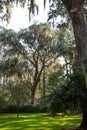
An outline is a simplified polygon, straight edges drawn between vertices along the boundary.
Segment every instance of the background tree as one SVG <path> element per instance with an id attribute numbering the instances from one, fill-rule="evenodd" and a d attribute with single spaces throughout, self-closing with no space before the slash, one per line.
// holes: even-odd
<path id="1" fill-rule="evenodd" d="M 9 81 L 6 86 L 5 85 L 7 92 L 8 90 L 8 98 L 9 96 L 8 100 L 8 104 L 11 105 L 17 106 L 17 118 L 19 116 L 20 106 L 22 106 L 28 104 L 29 104 L 30 100 L 29 102 L 30 94 L 30 87 L 28 82 L 20 80 L 16 81 Z"/>
<path id="2" fill-rule="evenodd" d="M 26 78 L 29 80 L 29 84 L 31 84 L 31 102 L 33 105 L 34 101 L 35 94 L 39 81 L 40 83 L 40 78 L 45 67 L 49 67 L 49 65 L 53 62 L 54 62 L 58 55 L 55 50 L 56 50 L 57 42 L 57 37 L 54 31 L 46 24 L 42 24 L 38 25 L 33 25 L 28 29 L 21 30 L 18 34 L 18 35 L 13 31 L 12 30 L 8 30 L 2 29 L 2 33 L 0 35 L 2 46 L 2 47 L 6 46 L 5 47 L 3 52 L 5 57 L 11 56 L 9 57 L 11 58 L 6 59 L 5 63 L 6 67 L 6 70 L 4 67 L 4 71 L 8 73 L 7 74 L 15 75 L 19 77 Z"/>
<path id="3" fill-rule="evenodd" d="M 21 31 L 20 38 L 24 43 L 25 44 L 28 51 L 27 51 L 27 55 L 24 57 L 28 60 L 29 66 L 33 66 L 31 67 L 30 67 L 32 75 L 31 73 L 31 85 L 32 83 L 31 94 L 32 99 L 31 103 L 34 103 L 35 92 L 37 88 L 39 81 L 40 83 L 40 78 L 42 74 L 42 73 L 45 69 L 45 67 L 49 67 L 49 66 L 57 57 L 57 53 L 55 52 L 57 44 L 57 37 L 55 33 L 56 32 L 53 32 L 51 28 L 46 24 L 42 24 L 38 25 L 32 25 L 29 29 L 29 31 L 23 30 Z"/>
<path id="4" fill-rule="evenodd" d="M 51 87 L 52 90 L 50 91 L 57 89 L 60 85 L 64 84 L 64 76 L 65 78 L 64 70 L 62 65 L 56 61 L 56 62 L 51 65 L 50 70 L 48 74 L 48 86 L 50 87 L 49 90 Z"/>

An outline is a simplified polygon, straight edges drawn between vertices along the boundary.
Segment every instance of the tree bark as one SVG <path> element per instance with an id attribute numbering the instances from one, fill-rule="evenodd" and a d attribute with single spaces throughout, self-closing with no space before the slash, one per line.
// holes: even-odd
<path id="1" fill-rule="evenodd" d="M 40 81 L 40 77 L 43 71 L 45 66 L 44 67 L 44 62 L 42 65 L 40 70 L 39 71 L 38 63 L 36 63 L 35 73 L 33 79 L 33 83 L 31 91 L 31 104 L 34 104 L 35 95 L 37 87 Z"/>
<path id="2" fill-rule="evenodd" d="M 72 23 L 75 39 L 76 43 L 77 51 L 79 55 L 79 59 L 81 64 L 82 70 L 85 77 L 85 86 L 87 89 L 87 30 L 86 23 L 84 15 L 83 7 L 84 5 L 84 1 L 86 0 L 62 0 L 62 1 L 66 8 L 72 21 Z M 80 127 L 80 128 L 87 129 L 87 104 L 86 106 L 87 102 L 86 103 L 84 98 L 83 105 L 83 116 L 82 121 Z M 85 98 L 87 99 L 87 93 Z"/>
<path id="3" fill-rule="evenodd" d="M 46 90 L 46 84 L 45 79 L 46 81 L 45 77 L 46 79 L 45 74 L 45 68 L 44 66 L 43 75 L 43 98 L 45 96 Z"/>
<path id="4" fill-rule="evenodd" d="M 32 87 L 31 92 L 31 104 L 33 105 L 34 104 L 35 94 L 37 86 L 38 85 L 36 85 Z"/>
<path id="5" fill-rule="evenodd" d="M 84 93 L 84 96 L 82 97 L 83 99 L 82 98 L 81 103 L 83 115 L 82 121 L 79 127 L 82 128 L 86 129 L 87 130 L 87 88 Z"/>

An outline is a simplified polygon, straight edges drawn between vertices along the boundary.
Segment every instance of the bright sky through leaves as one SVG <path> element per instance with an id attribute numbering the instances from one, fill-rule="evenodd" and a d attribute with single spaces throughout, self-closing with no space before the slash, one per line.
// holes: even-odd
<path id="1" fill-rule="evenodd" d="M 43 4 L 43 0 L 36 0 L 36 3 L 39 7 L 39 12 L 38 16 L 32 16 L 31 21 L 29 21 L 29 16 L 27 7 L 23 8 L 21 8 L 18 4 L 17 8 L 15 4 L 15 6 L 12 10 L 12 16 L 10 22 L 11 23 L 7 25 L 7 29 L 8 28 L 10 28 L 16 31 L 19 31 L 21 27 L 22 28 L 23 28 L 27 27 L 32 24 L 36 21 L 40 23 L 41 22 L 47 22 L 47 13 L 49 9 L 49 5 L 48 7 L 49 2 L 48 1 L 46 5 L 46 9 L 44 9 Z M 0 25 L 5 26 L 6 28 L 6 22 L 1 22 Z"/>

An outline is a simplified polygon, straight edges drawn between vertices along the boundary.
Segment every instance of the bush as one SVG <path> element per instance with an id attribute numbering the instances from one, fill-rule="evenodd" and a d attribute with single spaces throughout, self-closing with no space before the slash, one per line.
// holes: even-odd
<path id="1" fill-rule="evenodd" d="M 74 73 L 76 74 L 73 74 L 71 75 L 69 80 L 65 85 L 61 85 L 58 89 L 52 91 L 54 92 L 51 93 L 41 101 L 42 105 L 43 106 L 47 106 L 49 113 L 53 116 L 57 115 L 55 114 L 58 113 L 67 113 L 68 110 L 69 114 L 71 111 L 71 113 L 73 112 L 74 113 L 78 113 L 82 111 L 81 109 L 82 105 L 82 100 L 83 102 L 85 98 L 87 101 L 87 88 L 85 86 L 84 78 L 82 74 Z"/>
<path id="2" fill-rule="evenodd" d="M 4 98 L 0 96 L 0 112 L 2 112 L 4 108 L 5 102 Z"/>
<path id="3" fill-rule="evenodd" d="M 8 108 L 7 109 L 8 113 L 17 113 L 18 107 L 14 105 L 10 105 L 6 107 Z"/>
<path id="4" fill-rule="evenodd" d="M 25 113 L 35 113 L 40 112 L 39 106 L 37 104 L 36 106 L 32 105 L 25 105 L 20 107 L 20 112 Z"/>
<path id="5" fill-rule="evenodd" d="M 35 105 L 23 105 L 25 106 L 20 106 L 19 109 L 19 113 L 39 113 L 40 111 L 40 109 L 38 105 L 34 106 Z M 19 108 L 15 105 L 9 105 L 7 108 L 8 112 L 11 113 L 17 113 L 18 109 Z"/>

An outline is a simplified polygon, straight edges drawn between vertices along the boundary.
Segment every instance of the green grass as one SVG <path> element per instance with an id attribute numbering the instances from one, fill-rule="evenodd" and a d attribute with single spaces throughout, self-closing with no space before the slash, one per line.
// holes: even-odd
<path id="1" fill-rule="evenodd" d="M 4 114 L 6 115 L 1 114 L 0 117 L 0 130 L 61 130 L 61 128 L 75 127 L 79 125 L 81 121 L 81 116 L 67 116 L 61 117 L 63 116 L 52 117 L 48 116 L 45 114 L 20 114 L 20 117 L 18 118 L 17 119 L 15 114 Z"/>

